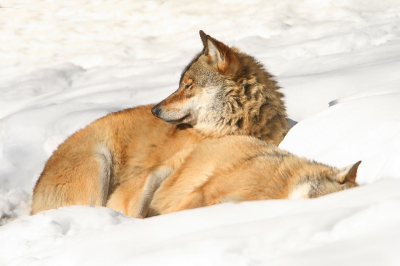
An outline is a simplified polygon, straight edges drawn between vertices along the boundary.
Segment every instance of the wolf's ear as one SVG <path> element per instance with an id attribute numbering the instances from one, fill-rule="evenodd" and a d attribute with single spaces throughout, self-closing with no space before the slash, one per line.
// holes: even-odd
<path id="1" fill-rule="evenodd" d="M 210 56 L 213 62 L 217 64 L 217 65 L 223 62 L 224 60 L 225 59 L 219 46 L 220 42 L 217 41 L 213 39 L 213 38 L 206 34 L 201 30 L 200 31 L 200 36 L 202 40 L 204 47 L 203 53 L 207 56 Z"/>
<path id="2" fill-rule="evenodd" d="M 203 53 L 204 55 L 208 56 L 211 61 L 218 69 L 218 70 L 224 74 L 235 74 L 238 68 L 238 62 L 235 56 L 232 52 L 230 48 L 221 42 L 218 41 L 206 34 L 200 29 L 200 36 L 204 46 Z"/>
<path id="3" fill-rule="evenodd" d="M 201 29 L 199 32 L 201 39 L 203 43 L 204 49 L 208 48 L 207 47 L 207 36 L 209 35 L 205 34 Z"/>
<path id="4" fill-rule="evenodd" d="M 361 162 L 362 161 L 359 161 L 353 165 L 348 166 L 341 169 L 340 171 L 337 175 L 335 179 L 338 182 L 342 184 L 346 182 L 348 182 L 355 183 L 357 174 L 357 170 Z"/>

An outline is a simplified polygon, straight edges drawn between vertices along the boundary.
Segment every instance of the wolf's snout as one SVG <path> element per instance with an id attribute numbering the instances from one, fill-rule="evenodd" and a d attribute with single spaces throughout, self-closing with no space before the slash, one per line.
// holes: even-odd
<path id="1" fill-rule="evenodd" d="M 159 115 L 161 111 L 160 107 L 158 105 L 154 106 L 151 110 L 151 111 L 154 116 L 159 117 Z"/>

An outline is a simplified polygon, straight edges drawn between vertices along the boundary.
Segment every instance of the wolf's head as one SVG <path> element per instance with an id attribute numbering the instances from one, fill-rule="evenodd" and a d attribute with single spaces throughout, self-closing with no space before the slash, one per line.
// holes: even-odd
<path id="1" fill-rule="evenodd" d="M 360 161 L 355 164 L 341 169 L 334 168 L 330 171 L 320 173 L 315 176 L 309 178 L 308 186 L 309 185 L 308 197 L 313 198 L 325 195 L 331 193 L 358 186 L 356 183 L 357 171 L 361 161 Z"/>
<path id="2" fill-rule="evenodd" d="M 271 141 L 277 144 L 282 140 L 288 129 L 284 105 L 281 99 L 283 95 L 277 91 L 278 87 L 272 78 L 254 58 L 240 52 L 236 48 L 231 48 L 200 31 L 200 36 L 204 46 L 203 50 L 198 54 L 184 70 L 181 76 L 178 90 L 152 108 L 152 113 L 157 117 L 171 124 L 187 124 L 208 135 L 220 136 L 229 134 L 250 135 Z M 274 134 L 280 136 L 272 136 Z"/>
<path id="3" fill-rule="evenodd" d="M 175 124 L 187 123 L 195 127 L 215 127 L 219 122 L 224 111 L 225 100 L 224 93 L 225 88 L 234 84 L 233 78 L 238 67 L 238 61 L 230 48 L 200 31 L 200 35 L 204 46 L 203 51 L 197 55 L 182 73 L 178 90 L 157 105 L 152 110 L 153 114 L 168 123 Z"/>

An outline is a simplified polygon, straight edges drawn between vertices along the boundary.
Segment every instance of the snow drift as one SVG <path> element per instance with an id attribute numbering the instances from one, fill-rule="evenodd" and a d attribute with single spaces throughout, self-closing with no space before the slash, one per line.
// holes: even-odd
<path id="1" fill-rule="evenodd" d="M 200 3 L 185 1 L 75 1 L 61 2 L 32 0 L 28 1 L 0 1 L 0 151 L 0 213 L 1 219 L 0 236 L 0 265 L 122 265 L 136 263 L 142 265 L 373 265 L 398 265 L 400 242 L 400 103 L 400 5 L 398 1 L 359 0 L 253 1 L 204 1 Z M 34 216 L 28 216 L 32 189 L 47 159 L 55 148 L 72 133 L 107 113 L 138 105 L 160 101 L 176 89 L 181 70 L 202 47 L 198 33 L 200 29 L 222 41 L 256 57 L 275 76 L 285 94 L 288 114 L 295 125 L 280 146 L 296 154 L 339 167 L 361 161 L 358 179 L 360 187 L 311 200 L 291 200 L 230 203 L 141 220 L 130 218 L 112 210 L 100 207 L 78 206 L 47 211 Z"/>

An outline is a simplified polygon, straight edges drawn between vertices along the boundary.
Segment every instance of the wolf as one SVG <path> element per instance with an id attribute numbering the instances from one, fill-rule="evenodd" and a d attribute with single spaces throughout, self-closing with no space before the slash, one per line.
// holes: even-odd
<path id="1" fill-rule="evenodd" d="M 139 181 L 133 184 L 130 180 L 118 187 L 109 200 L 107 207 L 118 211 L 122 210 L 125 214 L 133 217 L 142 218 L 189 209 L 213 205 L 225 202 L 236 202 L 275 199 L 287 199 L 314 198 L 338 191 L 358 186 L 356 182 L 357 170 L 361 161 L 347 167 L 340 169 L 332 167 L 294 155 L 275 146 L 248 136 L 227 136 L 217 139 L 210 139 L 188 148 L 176 154 L 164 162 L 145 171 L 138 176 Z"/>
<path id="2" fill-rule="evenodd" d="M 74 205 L 96 205 L 105 206 L 110 196 L 121 183 L 131 179 L 133 184 L 141 172 L 164 161 L 188 147 L 210 138 L 218 138 L 228 135 L 248 135 L 276 145 L 282 141 L 289 128 L 282 94 L 275 80 L 256 59 L 234 48 L 230 47 L 200 31 L 203 48 L 194 58 L 184 70 L 179 81 L 179 88 L 165 99 L 156 105 L 141 106 L 112 113 L 95 121 L 75 133 L 59 145 L 48 160 L 33 190 L 32 203 L 32 214 L 45 210 Z"/>

